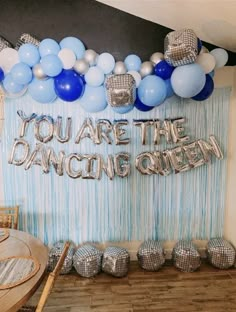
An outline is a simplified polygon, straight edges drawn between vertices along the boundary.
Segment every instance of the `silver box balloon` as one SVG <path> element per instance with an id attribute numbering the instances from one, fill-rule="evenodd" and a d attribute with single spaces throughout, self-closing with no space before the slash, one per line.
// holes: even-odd
<path id="1" fill-rule="evenodd" d="M 137 255 L 138 261 L 140 266 L 144 269 L 150 271 L 156 271 L 160 269 L 163 265 L 165 262 L 165 257 L 164 250 L 160 242 L 151 240 L 150 241 L 146 241 L 142 243 L 138 250 Z"/>
<path id="2" fill-rule="evenodd" d="M 102 269 L 103 271 L 116 277 L 122 277 L 127 275 L 129 267 L 130 260 L 130 256 L 128 252 L 125 248 L 117 247 L 107 247 L 104 252 L 103 256 L 102 265 Z"/>
<path id="3" fill-rule="evenodd" d="M 118 75 L 112 75 L 107 77 L 105 82 L 106 96 L 108 104 L 112 106 L 113 107 L 119 107 L 124 106 L 133 105 L 136 99 L 136 84 L 134 79 L 132 75 L 128 74 L 122 74 Z"/>
<path id="4" fill-rule="evenodd" d="M 6 48 L 11 48 L 12 46 L 10 42 L 9 42 L 4 38 L 0 36 L 0 51 L 1 51 Z"/>
<path id="5" fill-rule="evenodd" d="M 198 40 L 196 35 L 193 30 L 189 29 L 182 29 L 184 30 L 179 30 L 171 32 L 165 37 L 164 44 L 164 55 L 165 59 L 169 64 L 173 66 L 177 66 L 189 64 L 195 62 L 197 57 L 198 49 Z"/>
<path id="6" fill-rule="evenodd" d="M 177 242 L 173 249 L 172 253 L 173 263 L 176 268 L 184 272 L 193 272 L 197 270 L 200 266 L 201 264 L 201 260 L 200 255 L 194 244 L 190 241 L 186 241 L 180 240 L 182 241 Z"/>
<path id="7" fill-rule="evenodd" d="M 233 246 L 227 241 L 222 238 L 213 238 L 208 242 L 206 251 L 207 257 L 209 261 L 213 266 L 218 268 L 221 269 L 227 269 L 234 265 L 235 259 L 235 250 Z"/>
<path id="8" fill-rule="evenodd" d="M 64 246 L 64 242 L 58 242 L 53 245 L 54 246 L 50 249 L 49 254 L 48 262 L 48 266 L 47 268 L 49 272 L 53 271 L 63 251 Z M 71 245 L 70 244 L 67 255 L 65 258 L 60 274 L 67 274 L 72 270 L 73 264 L 73 256 L 75 252 L 75 248 Z"/>
<path id="9" fill-rule="evenodd" d="M 73 260 L 73 264 L 78 274 L 84 277 L 92 277 L 96 275 L 101 271 L 102 257 L 102 252 L 93 246 L 89 245 L 85 245 L 79 248 L 78 248 L 74 255 Z"/>
<path id="10" fill-rule="evenodd" d="M 16 44 L 15 49 L 17 50 L 19 49 L 21 45 L 28 43 L 32 44 L 38 47 L 40 43 L 40 40 L 37 38 L 27 33 L 23 33 L 18 40 Z"/>

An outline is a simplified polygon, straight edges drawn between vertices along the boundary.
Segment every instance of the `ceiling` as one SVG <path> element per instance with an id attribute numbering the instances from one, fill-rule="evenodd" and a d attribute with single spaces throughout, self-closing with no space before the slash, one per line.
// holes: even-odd
<path id="1" fill-rule="evenodd" d="M 156 23 L 175 30 L 185 28 L 192 28 L 200 39 L 236 53 L 236 0 L 100 0 L 98 1 L 134 15 Z"/>

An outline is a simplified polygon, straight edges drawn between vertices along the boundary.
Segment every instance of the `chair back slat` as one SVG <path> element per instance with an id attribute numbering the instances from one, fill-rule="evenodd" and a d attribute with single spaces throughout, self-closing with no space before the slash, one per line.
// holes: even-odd
<path id="1" fill-rule="evenodd" d="M 19 208 L 18 204 L 17 206 L 10 206 L 4 207 L 0 206 L 0 227 L 6 228 L 10 228 L 17 229 L 18 225 Z"/>

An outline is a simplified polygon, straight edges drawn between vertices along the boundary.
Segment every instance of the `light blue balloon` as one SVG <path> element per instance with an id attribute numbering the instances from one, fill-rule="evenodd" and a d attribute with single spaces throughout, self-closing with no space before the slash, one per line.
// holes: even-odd
<path id="1" fill-rule="evenodd" d="M 104 74 L 108 74 L 112 72 L 115 66 L 115 61 L 114 57 L 110 54 L 105 52 L 99 55 L 97 61 L 97 66 L 101 68 L 104 73 Z"/>
<path id="2" fill-rule="evenodd" d="M 85 75 L 84 77 L 87 84 L 94 87 L 97 87 L 103 84 L 105 77 L 104 73 L 100 67 L 94 66 L 95 67 L 90 67 L 88 71 Z"/>
<path id="3" fill-rule="evenodd" d="M 54 79 L 50 78 L 46 80 L 39 80 L 35 78 L 34 78 L 32 82 L 29 84 L 28 91 L 32 98 L 36 101 L 42 103 L 49 103 L 53 102 L 56 98 L 57 96 L 54 89 Z"/>
<path id="4" fill-rule="evenodd" d="M 58 56 L 52 54 L 44 56 L 41 60 L 41 64 L 43 71 L 46 75 L 50 77 L 54 77 L 60 74 L 63 68 L 63 65 L 61 61 Z"/>
<path id="5" fill-rule="evenodd" d="M 138 96 L 141 101 L 144 105 L 151 106 L 157 106 L 163 103 L 166 97 L 167 93 L 167 88 L 165 83 L 164 80 L 157 76 L 153 75 L 149 75 L 144 78 L 141 82 L 138 88 Z"/>
<path id="6" fill-rule="evenodd" d="M 39 52 L 41 57 L 43 57 L 50 54 L 58 55 L 59 51 L 60 51 L 60 47 L 58 43 L 54 40 L 49 38 L 45 38 L 47 39 L 42 40 L 39 45 Z"/>
<path id="7" fill-rule="evenodd" d="M 17 83 L 23 85 L 25 85 L 31 82 L 33 76 L 31 68 L 26 64 L 24 63 L 16 63 L 11 70 L 12 79 Z"/>
<path id="8" fill-rule="evenodd" d="M 63 39 L 62 39 L 60 43 L 60 45 L 61 49 L 66 48 L 67 48 L 73 51 L 78 59 L 79 59 L 83 58 L 85 51 L 85 47 L 81 40 L 75 37 L 67 37 Z"/>
<path id="9" fill-rule="evenodd" d="M 206 76 L 202 68 L 199 64 L 193 63 L 194 64 L 190 64 L 177 67 L 173 72 L 171 78 L 171 84 L 174 91 L 177 95 L 183 98 L 190 98 L 198 94 L 203 88 L 205 84 L 206 80 Z"/>
<path id="10" fill-rule="evenodd" d="M 7 93 L 11 94 L 15 94 L 21 92 L 25 87 L 25 85 L 19 84 L 14 81 L 11 74 L 7 74 L 4 79 L 3 81 L 3 85 L 4 89 L 8 92 Z"/>
<path id="11" fill-rule="evenodd" d="M 37 47 L 32 44 L 27 43 L 22 45 L 21 45 L 18 51 L 19 58 L 20 62 L 21 62 L 25 63 L 31 67 L 32 67 L 38 63 L 39 63 L 40 57 L 40 55 Z"/>
<path id="12" fill-rule="evenodd" d="M 165 84 L 166 84 L 167 92 L 166 98 L 167 97 L 168 98 L 174 95 L 174 93 L 171 83 L 170 79 L 166 79 L 168 80 L 164 80 Z"/>
<path id="13" fill-rule="evenodd" d="M 124 62 L 126 66 L 128 72 L 129 71 L 138 71 L 140 70 L 142 61 L 141 61 L 140 57 L 136 56 L 138 55 L 132 54 L 130 55 L 129 55 L 125 58 Z"/>
<path id="14" fill-rule="evenodd" d="M 84 93 L 80 101 L 80 103 L 83 109 L 88 112 L 93 113 L 101 111 L 103 111 L 107 106 L 106 98 L 105 94 L 105 90 L 103 86 L 96 87 L 92 87 L 86 84 Z"/>
<path id="15" fill-rule="evenodd" d="M 134 106 L 135 105 L 128 105 L 126 106 L 116 107 L 112 107 L 113 111 L 115 111 L 117 113 L 121 114 L 125 114 L 133 110 Z"/>

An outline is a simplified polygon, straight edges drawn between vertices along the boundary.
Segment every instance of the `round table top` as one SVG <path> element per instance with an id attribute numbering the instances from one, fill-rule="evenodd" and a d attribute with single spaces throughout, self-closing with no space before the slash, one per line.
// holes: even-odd
<path id="1" fill-rule="evenodd" d="M 40 269 L 35 275 L 25 282 L 19 285 L 9 289 L 0 290 L 0 307 L 1 312 L 14 312 L 18 310 L 22 305 L 24 305 L 33 294 L 39 286 L 44 275 L 47 266 L 48 256 L 48 249 L 40 240 L 25 232 L 20 231 L 11 229 L 9 229 L 10 234 L 8 238 L 0 242 L 0 259 L 15 256 L 31 256 L 37 259 L 40 265 Z"/>

